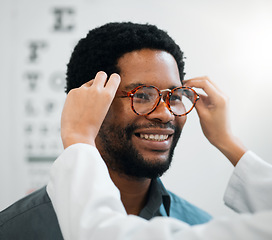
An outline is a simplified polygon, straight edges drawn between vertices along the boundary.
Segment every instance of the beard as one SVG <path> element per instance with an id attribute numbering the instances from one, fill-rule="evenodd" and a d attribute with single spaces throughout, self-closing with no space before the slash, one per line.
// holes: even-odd
<path id="1" fill-rule="evenodd" d="M 181 133 L 181 128 L 177 127 L 170 123 L 165 124 L 155 123 L 151 123 L 147 125 L 141 125 L 141 126 L 133 124 L 129 125 L 125 128 L 113 124 L 109 124 L 104 122 L 102 125 L 98 134 L 99 148 L 100 153 L 105 162 L 109 168 L 119 173 L 135 178 L 148 178 L 153 179 L 162 176 L 169 168 L 171 164 L 175 147 L 177 143 Z M 147 159 L 133 146 L 131 139 L 133 135 L 135 130 L 139 128 L 153 128 L 151 127 L 162 128 L 170 128 L 174 129 L 174 133 L 172 143 L 169 150 L 169 153 L 166 160 L 162 162 L 160 160 L 156 161 Z"/>

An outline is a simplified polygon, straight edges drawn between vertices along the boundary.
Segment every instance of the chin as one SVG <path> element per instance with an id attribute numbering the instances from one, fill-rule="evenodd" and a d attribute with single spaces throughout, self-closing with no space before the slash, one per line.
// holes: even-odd
<path id="1" fill-rule="evenodd" d="M 164 163 L 169 161 L 169 153 L 167 152 L 168 153 L 163 152 L 163 153 L 157 151 L 153 151 L 153 152 L 146 154 L 148 153 L 139 153 L 142 155 L 146 162 L 153 163 Z"/>

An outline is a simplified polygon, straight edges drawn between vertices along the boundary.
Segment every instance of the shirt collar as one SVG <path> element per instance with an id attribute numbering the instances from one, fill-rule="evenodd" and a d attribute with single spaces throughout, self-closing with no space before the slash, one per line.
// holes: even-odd
<path id="1" fill-rule="evenodd" d="M 148 220 L 156 216 L 161 216 L 160 208 L 162 204 L 164 208 L 167 215 L 168 216 L 169 216 L 170 206 L 170 197 L 167 191 L 159 178 L 155 179 L 152 179 L 151 184 L 149 190 L 147 202 L 145 206 L 141 211 L 139 215 L 139 216 Z"/>

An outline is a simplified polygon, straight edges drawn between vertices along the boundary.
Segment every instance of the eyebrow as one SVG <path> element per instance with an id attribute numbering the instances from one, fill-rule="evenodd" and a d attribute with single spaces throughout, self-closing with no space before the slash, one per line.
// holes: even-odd
<path id="1" fill-rule="evenodd" d="M 139 83 L 132 83 L 124 87 L 124 90 L 129 90 L 127 91 L 134 89 L 139 86 L 143 86 L 147 84 Z M 182 85 L 180 86 L 173 85 L 170 87 L 166 89 L 169 89 L 171 90 L 177 87 L 182 87 Z M 154 86 L 153 84 L 152 86 Z M 160 90 L 162 90 L 161 88 Z"/>
<path id="2" fill-rule="evenodd" d="M 125 90 L 131 90 L 139 86 L 142 86 L 146 84 L 140 83 L 132 83 L 124 87 Z"/>

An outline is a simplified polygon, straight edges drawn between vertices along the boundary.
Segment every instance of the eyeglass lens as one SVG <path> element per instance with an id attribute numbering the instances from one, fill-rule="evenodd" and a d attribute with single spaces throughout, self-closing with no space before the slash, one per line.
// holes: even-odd
<path id="1" fill-rule="evenodd" d="M 158 91 L 155 88 L 151 87 L 143 86 L 145 87 L 140 88 L 134 93 L 133 98 L 133 105 L 134 109 L 137 113 L 141 115 L 150 113 L 157 105 L 160 100 L 160 96 Z M 195 99 L 195 95 L 193 91 L 189 89 L 185 89 L 181 88 L 173 91 L 170 95 L 169 101 L 170 107 L 172 112 L 177 115 L 181 115 L 184 114 L 188 112 L 192 109 Z"/>

